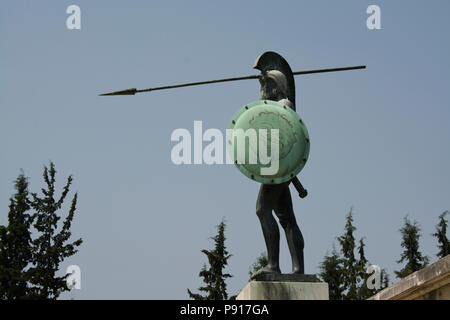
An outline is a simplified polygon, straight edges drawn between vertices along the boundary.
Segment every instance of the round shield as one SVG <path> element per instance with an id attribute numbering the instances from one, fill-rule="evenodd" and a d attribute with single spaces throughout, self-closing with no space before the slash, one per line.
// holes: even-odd
<path id="1" fill-rule="evenodd" d="M 227 132 L 227 149 L 230 157 L 240 171 L 251 179 L 266 184 L 279 184 L 293 179 L 304 167 L 308 158 L 310 147 L 309 136 L 305 125 L 297 113 L 289 107 L 279 102 L 268 100 L 261 100 L 246 105 L 235 114 Z"/>

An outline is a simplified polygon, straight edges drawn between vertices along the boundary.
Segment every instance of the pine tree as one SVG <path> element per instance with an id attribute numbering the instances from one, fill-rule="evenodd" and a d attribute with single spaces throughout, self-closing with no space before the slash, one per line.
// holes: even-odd
<path id="1" fill-rule="evenodd" d="M 66 283 L 67 275 L 61 276 L 56 275 L 64 259 L 73 255 L 78 251 L 77 247 L 82 244 L 82 239 L 67 243 L 71 235 L 70 229 L 76 208 L 77 200 L 77 193 L 73 196 L 68 214 L 60 227 L 58 223 L 62 216 L 58 214 L 69 192 L 70 186 L 72 182 L 72 176 L 69 176 L 60 197 L 55 200 L 55 178 L 56 172 L 54 164 L 50 161 L 50 168 L 44 167 L 44 171 L 43 175 L 46 187 L 42 189 L 43 196 L 39 196 L 35 193 L 32 193 L 32 198 L 31 207 L 35 210 L 33 226 L 40 235 L 32 241 L 33 248 L 32 267 L 30 270 L 30 281 L 32 285 L 32 297 L 42 299 L 56 299 L 63 292 L 68 290 Z"/>
<path id="2" fill-rule="evenodd" d="M 29 289 L 27 283 L 28 279 L 27 266 L 28 266 L 32 255 L 31 248 L 31 238 L 29 229 L 32 222 L 32 217 L 27 213 L 29 209 L 29 200 L 28 183 L 27 179 L 22 172 L 15 181 L 14 187 L 16 191 L 15 195 L 9 199 L 10 201 L 7 226 L 0 226 L 0 299 L 21 299 L 26 298 L 29 293 Z"/>
<path id="3" fill-rule="evenodd" d="M 355 248 L 355 239 L 353 234 L 356 229 L 353 225 L 353 220 L 352 211 L 351 209 L 346 218 L 346 222 L 344 234 L 337 238 L 341 246 L 343 265 L 343 286 L 347 289 L 345 294 L 342 296 L 346 300 L 352 300 L 357 299 L 358 272 L 357 263 L 354 252 Z"/>
<path id="4" fill-rule="evenodd" d="M 264 252 L 260 254 L 260 255 L 257 259 L 252 265 L 249 271 L 249 275 L 250 277 L 259 270 L 267 266 L 268 262 L 267 254 Z M 251 280 L 250 278 L 249 281 Z"/>
<path id="5" fill-rule="evenodd" d="M 353 225 L 353 213 L 351 209 L 346 218 L 346 223 L 343 235 L 337 238 L 340 245 L 340 255 L 333 246 L 333 250 L 331 255 L 326 255 L 320 266 L 320 276 L 323 281 L 328 283 L 329 287 L 329 296 L 331 300 L 357 300 L 366 299 L 373 295 L 378 291 L 388 286 L 389 281 L 386 270 L 381 270 L 380 278 L 381 288 L 377 289 L 369 289 L 367 285 L 367 280 L 369 275 L 366 271 L 370 264 L 365 255 L 365 247 L 364 238 L 360 238 L 358 247 L 356 249 L 354 233 L 357 229 Z M 360 258 L 357 259 L 355 255 L 355 248 Z"/>
<path id="6" fill-rule="evenodd" d="M 364 238 L 361 238 L 359 244 L 358 249 L 359 259 L 357 265 L 357 273 L 358 279 L 360 283 L 358 284 L 357 297 L 360 300 L 364 300 L 368 298 L 376 293 L 376 289 L 369 289 L 366 283 L 366 279 L 369 275 L 366 273 L 369 262 L 365 256 L 365 247 Z"/>
<path id="7" fill-rule="evenodd" d="M 436 255 L 440 258 L 443 258 L 448 255 L 450 254 L 450 244 L 449 239 L 448 239 L 446 234 L 447 232 L 448 220 L 445 219 L 445 216 L 450 212 L 446 211 L 439 216 L 439 223 L 436 227 L 436 231 L 437 232 L 432 235 L 437 238 L 439 251 Z"/>
<path id="8" fill-rule="evenodd" d="M 10 200 L 8 219 L 8 226 L 0 226 L 0 299 L 55 299 L 64 291 L 68 290 L 65 280 L 67 276 L 57 277 L 56 273 L 59 269 L 60 263 L 66 258 L 71 256 L 77 252 L 76 247 L 82 243 L 81 239 L 66 244 L 71 235 L 70 229 L 76 208 L 77 194 L 73 197 L 68 215 L 59 229 L 58 222 L 61 218 L 58 214 L 68 193 L 72 180 L 70 175 L 61 195 L 58 200 L 54 200 L 55 190 L 55 177 L 56 171 L 53 163 L 50 163 L 50 169 L 44 167 L 44 178 L 47 188 L 42 189 L 43 197 L 28 191 L 28 182 L 23 173 L 19 175 L 15 182 L 16 193 Z"/>
<path id="9" fill-rule="evenodd" d="M 343 285 L 344 279 L 343 262 L 333 245 L 333 249 L 331 255 L 326 254 L 324 258 L 319 267 L 320 269 L 320 273 L 319 275 L 323 282 L 327 282 L 329 287 L 329 300 L 343 300 L 343 294 L 345 289 Z"/>
<path id="10" fill-rule="evenodd" d="M 365 247 L 364 238 L 361 238 L 359 244 L 358 249 L 359 259 L 357 265 L 358 282 L 357 299 L 361 300 L 365 300 L 374 295 L 379 291 L 389 286 L 389 278 L 386 270 L 381 268 L 380 272 L 380 287 L 378 288 L 369 289 L 367 282 L 369 275 L 367 272 L 368 267 L 371 265 L 365 256 Z"/>
<path id="11" fill-rule="evenodd" d="M 422 255 L 419 249 L 420 229 L 415 220 L 412 224 L 406 215 L 404 219 L 404 226 L 399 230 L 402 235 L 402 240 L 401 245 L 404 249 L 403 254 L 402 252 L 401 257 L 396 263 L 400 263 L 407 262 L 403 269 L 395 272 L 396 276 L 401 279 L 416 271 L 420 270 L 428 264 L 428 257 Z"/>
<path id="12" fill-rule="evenodd" d="M 198 275 L 203 278 L 204 286 L 200 287 L 199 290 L 206 293 L 205 297 L 200 294 L 192 293 L 188 288 L 187 290 L 190 298 L 197 300 L 228 300 L 227 287 L 225 282 L 226 278 L 232 277 L 232 275 L 222 272 L 228 263 L 228 259 L 231 257 L 226 249 L 225 242 L 225 223 L 224 220 L 217 226 L 218 231 L 217 235 L 211 238 L 215 244 L 214 250 L 202 250 L 201 252 L 207 256 L 209 264 L 209 269 L 205 264 Z"/>

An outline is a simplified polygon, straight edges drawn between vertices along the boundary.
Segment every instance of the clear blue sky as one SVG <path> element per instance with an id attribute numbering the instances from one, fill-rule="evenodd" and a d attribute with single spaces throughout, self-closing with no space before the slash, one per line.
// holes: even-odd
<path id="1" fill-rule="evenodd" d="M 273 50 L 283 55 L 295 70 L 367 64 L 367 70 L 297 77 L 297 110 L 307 125 L 311 139 L 310 158 L 299 177 L 310 193 L 306 199 L 299 199 L 292 188 L 295 212 L 305 239 L 305 265 L 307 273 L 317 273 L 319 263 L 343 229 L 345 216 L 353 205 L 357 237 L 365 236 L 369 261 L 387 269 L 392 274 L 401 267 L 395 263 L 401 253 L 399 229 L 406 214 L 422 227 L 421 249 L 434 261 L 437 250 L 433 233 L 440 213 L 450 208 L 450 46 L 448 41 L 450 2 L 445 0 L 419 1 L 250 1 L 32 1 L 7 0 L 0 3 L 0 225 L 7 222 L 8 199 L 13 192 L 13 182 L 22 167 L 36 192 L 42 185 L 42 168 L 50 159 L 56 163 L 60 186 L 67 175 L 74 174 L 73 190 L 79 192 L 79 204 L 73 227 L 73 237 L 85 239 L 79 253 L 64 263 L 62 272 L 70 264 L 80 265 L 82 273 L 82 289 L 62 296 L 66 298 L 187 299 L 186 288 L 194 290 L 202 284 L 197 275 L 206 258 L 199 250 L 211 247 L 216 226 L 224 216 L 227 222 L 227 246 L 232 254 L 227 271 L 235 276 L 228 281 L 230 294 L 238 293 L 247 283 L 249 267 L 265 248 L 255 209 L 258 184 L 248 179 L 231 165 L 174 166 L 170 159 L 172 130 L 179 128 L 193 129 L 193 120 L 202 120 L 205 128 L 227 128 L 232 115 L 244 105 L 259 98 L 259 85 L 257 80 L 188 88 L 124 97 L 98 97 L 99 93 L 133 87 L 139 88 L 257 73 L 250 68 L 255 58 L 264 51 Z M 381 6 L 382 30 L 367 30 L 366 9 L 371 3 Z M 71 3 L 81 6 L 81 30 L 67 30 L 66 9 Z M 281 262 L 284 273 L 290 271 L 290 258 L 283 234 L 281 240 Z"/>

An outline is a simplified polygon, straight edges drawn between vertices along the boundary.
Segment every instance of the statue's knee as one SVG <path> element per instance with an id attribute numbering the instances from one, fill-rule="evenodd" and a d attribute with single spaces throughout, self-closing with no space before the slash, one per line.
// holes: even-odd
<path id="1" fill-rule="evenodd" d="M 256 211 L 256 215 L 259 216 L 257 217 L 261 219 L 262 218 L 268 214 L 268 210 L 261 208 L 257 208 Z"/>
<path id="2" fill-rule="evenodd" d="M 279 215 L 279 219 L 280 225 L 284 228 L 282 229 L 287 229 L 295 227 L 296 223 L 295 217 L 292 215 Z"/>
<path id="3" fill-rule="evenodd" d="M 279 220 L 281 227 L 282 225 L 282 228 L 286 230 L 290 225 L 290 224 L 287 220 L 281 219 Z"/>

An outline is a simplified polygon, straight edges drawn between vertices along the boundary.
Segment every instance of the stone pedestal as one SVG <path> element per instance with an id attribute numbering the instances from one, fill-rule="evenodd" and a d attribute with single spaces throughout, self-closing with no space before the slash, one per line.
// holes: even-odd
<path id="1" fill-rule="evenodd" d="M 256 281 L 254 280 L 248 283 L 246 287 L 240 292 L 236 298 L 238 300 L 328 300 L 329 298 L 328 283 L 320 282 L 312 275 L 301 275 L 302 277 L 294 277 L 290 275 L 278 275 L 277 279 L 271 279 L 268 281 Z M 297 279 L 301 281 L 296 281 Z"/>

